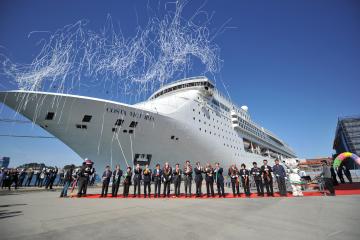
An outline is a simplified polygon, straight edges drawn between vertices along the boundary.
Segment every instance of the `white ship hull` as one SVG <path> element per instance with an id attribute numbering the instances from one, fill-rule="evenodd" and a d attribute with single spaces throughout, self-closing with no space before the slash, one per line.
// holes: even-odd
<path id="1" fill-rule="evenodd" d="M 250 167 L 253 161 L 261 163 L 263 159 L 274 160 L 270 155 L 266 156 L 245 151 L 242 133 L 232 128 L 231 116 L 225 117 L 220 112 L 216 113 L 199 101 L 200 91 L 196 89 L 192 89 L 164 98 L 133 105 L 129 105 L 100 99 L 64 94 L 38 92 L 16 91 L 0 92 L 0 101 L 34 122 L 59 139 L 68 146 L 82 158 L 88 158 L 94 161 L 96 168 L 101 170 L 107 165 L 114 166 L 119 163 L 123 169 L 127 165 L 132 166 L 137 162 L 144 163 L 148 161 L 153 168 L 157 162 L 163 165 L 166 161 L 173 165 L 179 162 L 182 166 L 186 160 L 190 160 L 194 165 L 198 160 L 201 164 L 220 162 L 222 166 L 227 167 L 234 163 L 238 164 L 243 163 Z"/>

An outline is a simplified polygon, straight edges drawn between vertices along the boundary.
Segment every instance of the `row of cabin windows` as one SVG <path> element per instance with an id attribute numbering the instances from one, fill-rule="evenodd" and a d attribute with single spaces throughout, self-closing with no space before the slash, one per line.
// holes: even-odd
<path id="1" fill-rule="evenodd" d="M 231 128 L 231 125 L 229 124 L 230 125 L 225 125 L 224 123 L 225 127 Z M 226 117 L 223 117 L 224 120 L 227 120 Z M 201 115 L 201 113 L 199 110 L 198 114 Z M 209 118 L 211 119 L 210 112 L 209 114 Z M 204 117 L 206 117 L 206 114 L 203 114 Z M 220 122 L 221 125 L 223 125 L 223 122 Z M 213 118 L 214 123 L 215 122 L 215 118 Z M 216 122 L 219 123 L 218 119 Z M 192 110 L 195 111 L 195 109 Z M 230 122 L 231 124 L 231 121 L 229 121 Z M 220 116 L 219 118 L 221 118 Z"/>
<path id="2" fill-rule="evenodd" d="M 224 143 L 225 148 L 226 147 L 229 147 L 235 150 L 239 150 L 239 147 L 237 147 L 234 145 Z M 222 135 L 223 139 L 229 140 L 235 143 L 241 143 L 233 139 L 230 138 L 223 136 Z M 235 134 L 234 134 L 229 131 L 229 132 L 225 130 L 225 132 L 231 135 L 235 136 Z M 221 135 L 219 134 L 213 133 L 214 136 L 218 136 L 220 139 Z M 235 153 L 234 152 L 235 156 L 240 156 L 240 154 L 239 153 Z M 231 128 L 231 125 L 228 126 L 224 124 L 225 126 L 226 127 Z M 206 134 L 207 130 L 207 129 L 205 129 L 204 131 Z M 201 127 L 199 128 L 200 132 L 202 130 Z M 196 120 L 195 116 L 194 118 L 193 116 L 193 120 Z M 226 121 L 226 117 L 223 117 L 224 121 L 225 119 Z M 212 134 L 211 130 L 210 132 L 209 130 L 209 134 Z M 199 124 L 201 121 L 201 119 L 199 119 Z M 222 132 L 224 132 L 224 130 L 222 127 Z M 193 112 L 195 112 L 195 109 L 193 109 Z M 213 118 L 213 121 L 215 121 L 215 118 Z M 204 124 L 206 124 L 206 121 L 204 121 Z M 214 128 L 216 129 L 216 127 L 214 124 Z M 199 116 L 201 113 L 202 112 L 199 112 Z M 228 121 L 231 123 L 231 120 Z M 222 125 L 222 122 L 219 123 Z M 204 116 L 205 117 L 206 117 L 205 113 Z M 217 123 L 219 122 L 217 119 Z M 218 130 L 220 129 L 218 126 Z M 211 124 L 208 125 L 211 126 Z M 200 106 L 199 103 L 198 105 Z M 222 118 L 222 117 L 218 117 L 221 118 Z M 214 113 L 213 111 L 212 113 Z"/>
<path id="3" fill-rule="evenodd" d="M 134 133 L 134 130 L 130 129 L 130 130 L 125 129 L 124 128 L 123 133 L 127 133 L 132 134 Z M 112 128 L 112 132 L 113 132 L 117 133 L 119 129 L 120 128 Z"/>
<path id="4" fill-rule="evenodd" d="M 91 121 L 92 117 L 91 115 L 84 115 L 84 116 L 81 122 L 88 123 Z M 55 115 L 55 113 L 53 112 L 48 112 L 45 118 L 47 120 L 53 120 Z M 117 126 L 122 126 L 124 122 L 124 120 L 122 119 L 117 119 L 114 125 Z M 76 128 L 81 129 L 87 129 L 87 125 L 83 124 L 75 124 Z M 138 124 L 138 122 L 134 121 L 132 121 L 129 126 L 131 128 L 136 128 Z M 133 134 L 133 129 L 127 130 L 126 129 L 122 131 L 125 133 Z M 112 128 L 112 132 L 118 132 L 118 128 L 114 127 L 116 128 Z"/>
<path id="5" fill-rule="evenodd" d="M 48 112 L 45 118 L 45 120 L 53 120 L 55 116 L 55 113 L 53 112 Z M 82 122 L 84 122 L 89 123 L 91 121 L 92 117 L 91 115 L 84 115 L 83 120 L 82 118 Z"/>
<path id="6" fill-rule="evenodd" d="M 259 137 L 264 139 L 265 137 L 262 131 L 261 131 L 256 127 L 255 127 L 248 122 L 243 120 L 244 119 L 239 118 L 239 119 L 242 123 L 240 126 L 244 129 L 245 129 L 251 132 Z M 281 142 L 276 139 L 273 139 L 271 138 L 273 141 L 281 145 L 283 145 Z M 225 130 L 225 132 L 230 134 L 231 135 L 235 136 L 236 135 L 232 133 Z M 234 142 L 239 143 L 239 142 L 229 138 L 229 140 L 233 141 Z M 232 129 L 232 126 L 230 125 L 228 126 L 224 124 L 225 126 Z M 225 120 L 228 118 L 224 117 L 222 118 Z M 198 111 L 199 115 L 201 114 L 200 110 L 199 112 Z M 221 129 L 223 133 L 224 130 L 225 129 Z M 224 123 L 220 122 L 221 125 L 224 125 L 222 124 Z M 193 112 L 195 112 L 195 109 L 193 109 Z M 195 120 L 195 117 L 193 117 L 193 120 Z M 204 124 L 206 124 L 206 121 L 204 121 Z M 197 105 L 200 107 L 200 104 Z M 204 116 L 205 117 L 206 117 L 205 113 Z M 214 121 L 215 121 L 214 117 L 213 120 Z M 200 118 L 199 121 L 200 122 L 201 122 Z M 231 119 L 229 122 L 231 123 Z M 216 128 L 215 126 L 214 124 L 214 128 Z M 213 110 L 212 113 L 214 114 Z M 215 105 L 217 105 L 216 102 Z M 210 123 L 209 126 L 211 126 Z M 210 134 L 212 133 L 210 132 L 209 132 Z M 213 134 L 216 135 L 216 133 Z M 228 139 L 227 136 L 226 139 Z M 218 119 L 217 122 L 218 124 Z M 200 130 L 201 132 L 201 127 Z M 220 133 L 219 136 L 220 138 Z M 237 112 L 239 112 L 238 110 Z M 198 98 L 199 100 L 199 97 Z M 209 114 L 210 116 L 210 113 Z M 219 130 L 219 127 L 218 128 Z M 205 131 L 206 133 L 206 130 Z M 224 139 L 224 136 L 223 137 Z M 230 146 L 231 148 L 231 145 Z M 235 146 L 234 147 L 235 149 Z"/>
<path id="7" fill-rule="evenodd" d="M 231 130 L 227 131 L 226 129 L 225 132 L 225 133 L 230 134 L 232 136 L 236 136 L 236 134 L 231 132 Z M 226 137 L 227 140 L 230 140 L 235 143 L 241 143 L 239 142 L 234 139 L 228 138 Z M 225 125 L 224 123 L 225 127 L 229 127 L 228 128 L 232 129 L 231 125 Z M 205 121 L 203 121 L 204 125 L 205 125 L 208 123 Z M 201 123 L 201 119 L 198 119 L 199 123 Z M 224 132 L 224 129 L 222 128 L 221 127 L 221 131 Z M 216 130 L 216 126 L 214 124 L 213 126 L 215 129 Z M 195 116 L 194 118 L 193 116 L 193 120 L 196 120 Z M 217 126 L 218 130 L 220 130 L 220 127 L 218 127 Z M 193 109 L 193 112 L 195 112 L 195 109 Z M 209 124 L 209 127 L 211 127 L 211 124 Z M 222 122 L 219 123 L 222 125 Z M 215 120 L 213 117 L 213 121 Z M 216 135 L 216 133 L 213 134 Z M 224 135 L 223 138 L 225 138 Z M 219 136 L 220 138 L 220 133 Z M 225 117 L 224 119 L 226 119 Z M 205 118 L 205 115 L 204 116 Z M 217 121 L 218 123 L 218 120 Z M 205 131 L 206 133 L 206 130 Z"/>

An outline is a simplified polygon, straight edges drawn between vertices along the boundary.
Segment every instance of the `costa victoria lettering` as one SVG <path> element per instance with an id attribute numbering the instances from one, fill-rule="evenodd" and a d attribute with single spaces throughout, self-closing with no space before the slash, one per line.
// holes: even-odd
<path id="1" fill-rule="evenodd" d="M 140 119 L 143 118 L 145 120 L 154 121 L 154 117 L 147 114 L 136 112 L 132 112 L 134 111 L 127 112 L 126 110 L 113 108 L 108 107 L 107 109 L 106 107 L 106 111 L 110 113 L 123 115 L 126 116 L 127 116 L 128 113 L 131 117 Z"/>

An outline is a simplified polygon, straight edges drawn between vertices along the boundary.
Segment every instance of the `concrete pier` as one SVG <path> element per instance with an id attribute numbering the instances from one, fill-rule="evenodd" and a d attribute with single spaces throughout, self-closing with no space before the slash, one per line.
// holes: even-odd
<path id="1" fill-rule="evenodd" d="M 327 239 L 360 239 L 359 215 L 360 195 L 327 197 L 281 198 L 247 199 L 112 199 L 86 199 L 70 198 L 64 199 L 58 198 L 59 192 L 44 191 L 40 192 L 14 192 L 0 196 L 0 239 L 7 239 L 153 239 L 290 239 L 294 240 Z M 90 193 L 98 193 L 99 189 L 90 189 Z"/>

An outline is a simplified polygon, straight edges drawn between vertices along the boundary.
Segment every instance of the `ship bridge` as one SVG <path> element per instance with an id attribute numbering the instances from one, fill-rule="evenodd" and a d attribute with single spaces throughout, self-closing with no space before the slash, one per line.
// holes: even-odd
<path id="1" fill-rule="evenodd" d="M 149 100 L 152 100 L 164 95 L 168 94 L 168 93 L 177 91 L 190 88 L 194 88 L 194 87 L 198 88 L 202 88 L 206 91 L 210 93 L 214 89 L 214 85 L 209 79 L 204 76 L 199 76 L 201 77 L 196 77 L 188 78 L 173 82 L 162 87 L 157 91 L 150 96 Z"/>

